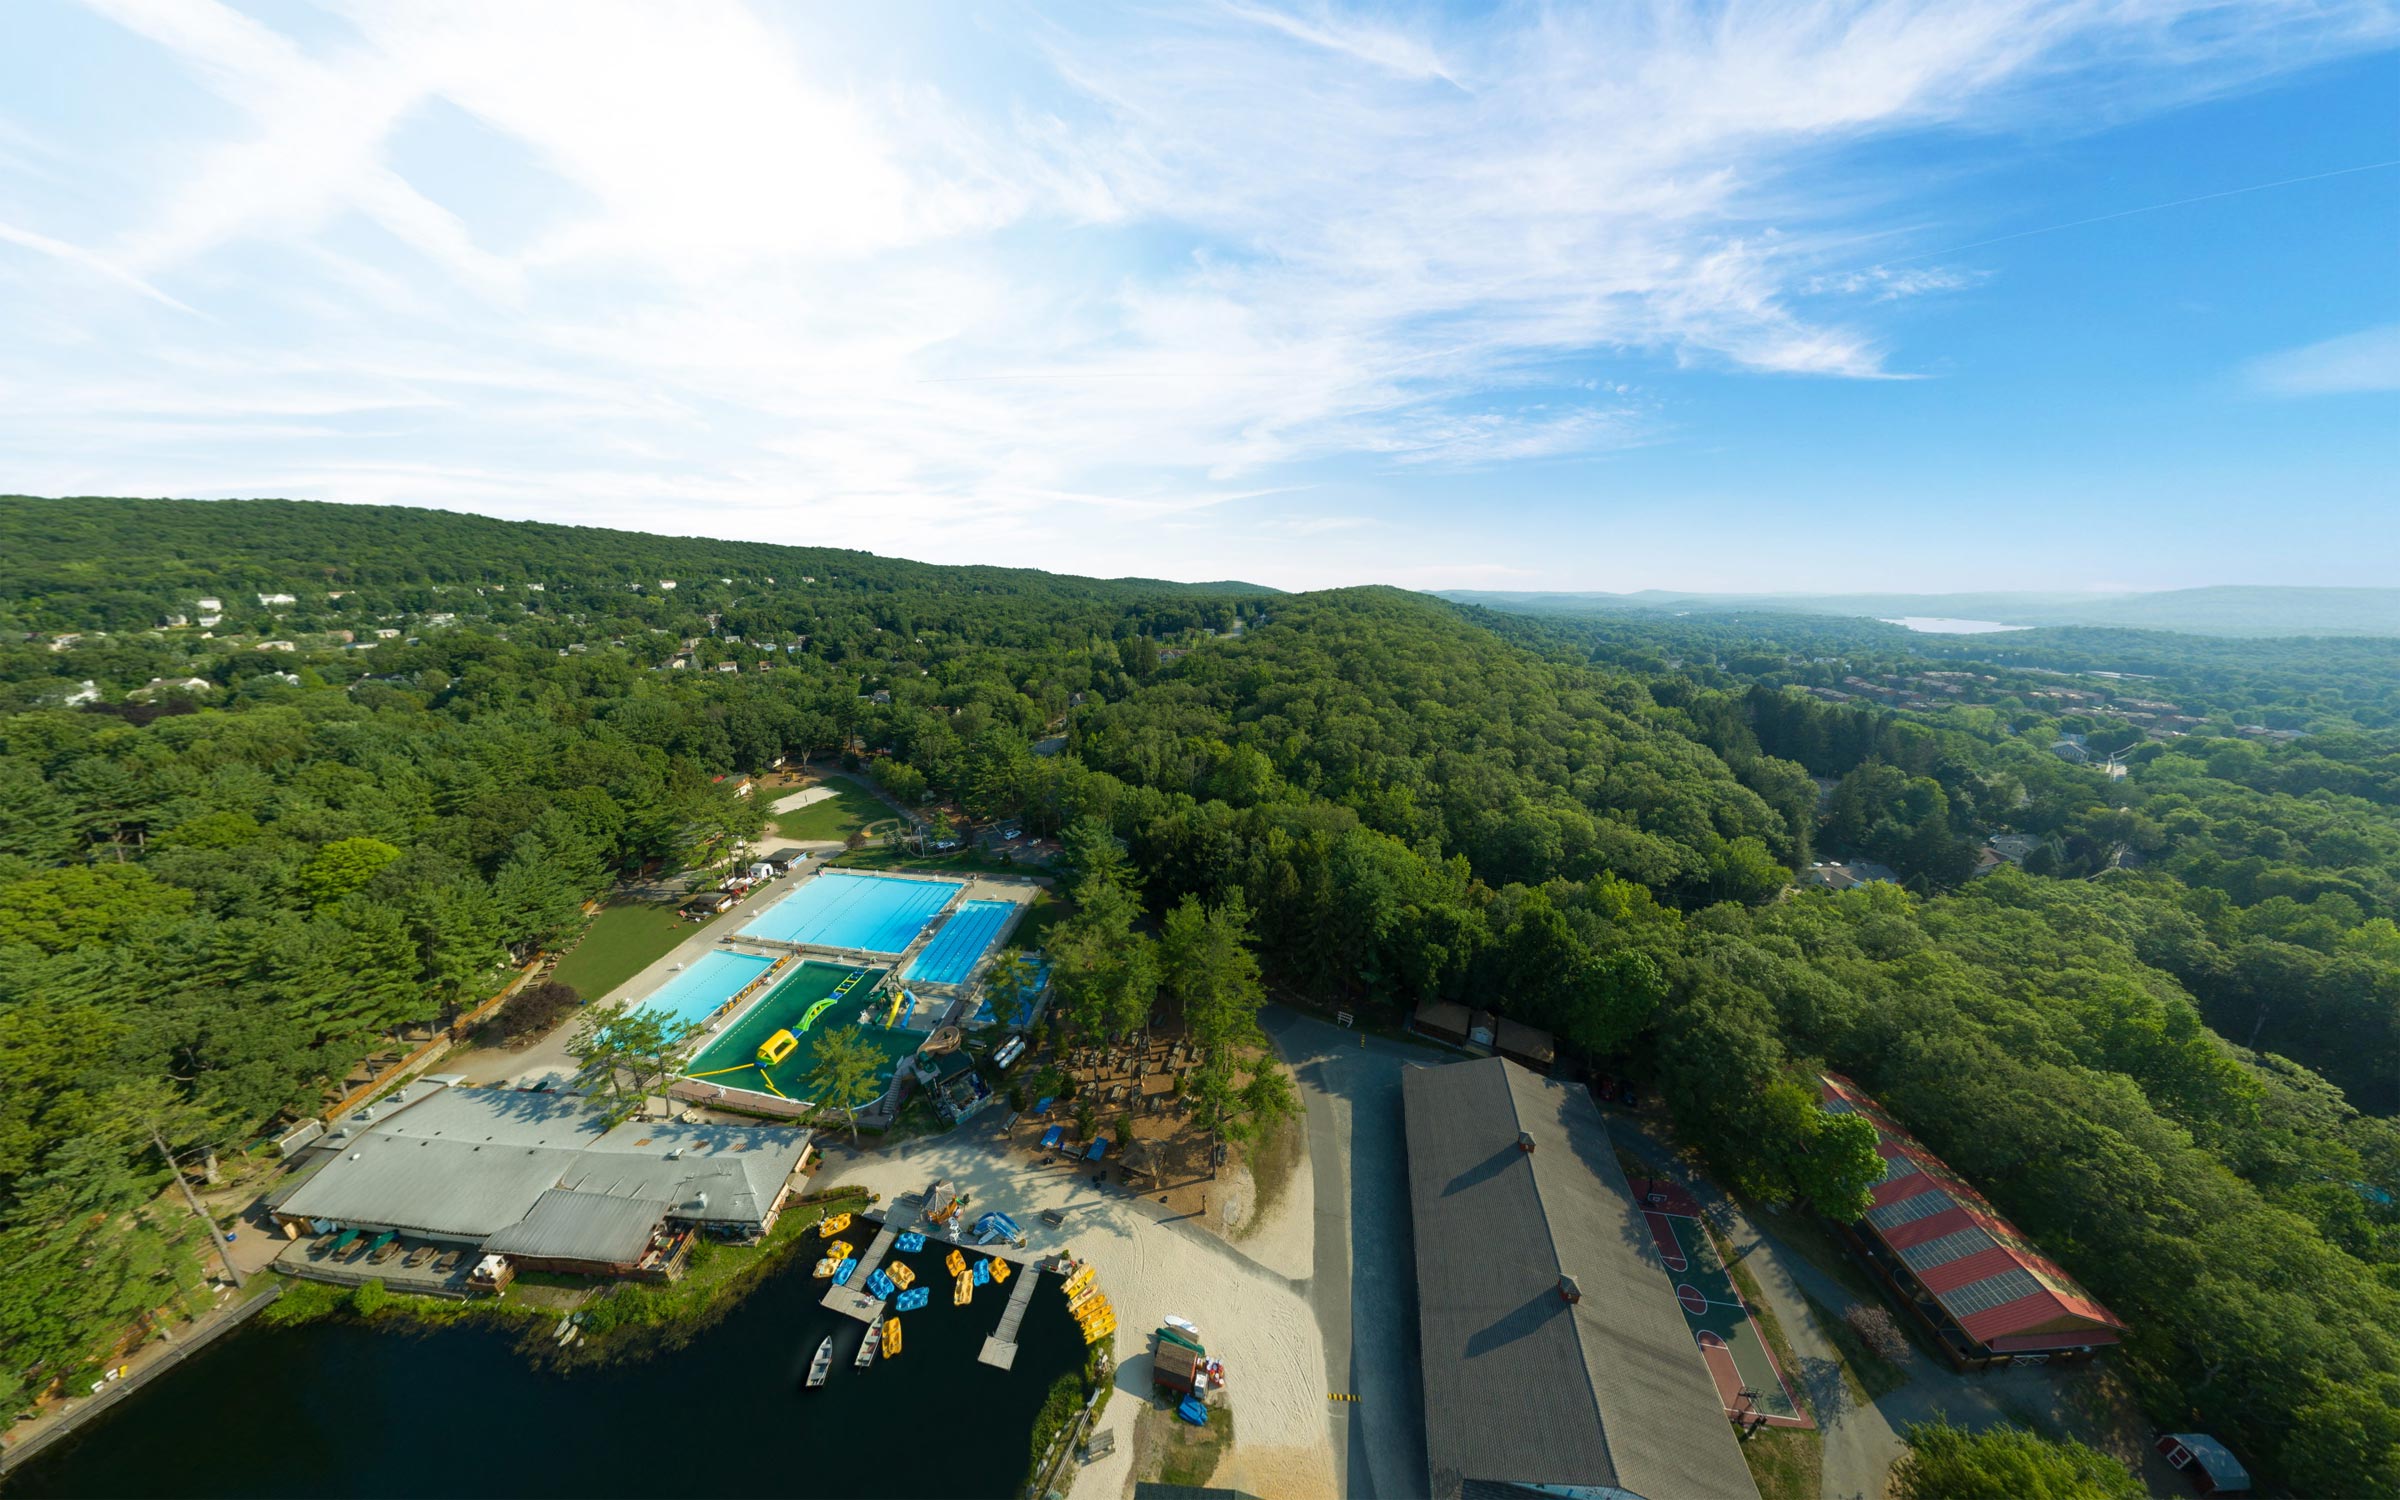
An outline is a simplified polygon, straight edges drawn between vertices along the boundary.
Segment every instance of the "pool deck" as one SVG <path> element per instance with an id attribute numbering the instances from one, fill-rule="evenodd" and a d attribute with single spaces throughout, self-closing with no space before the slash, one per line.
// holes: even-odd
<path id="1" fill-rule="evenodd" d="M 1003 1369 L 1012 1368 L 1017 1352 L 1016 1336 L 1041 1275 L 1034 1259 L 998 1255 L 991 1247 L 972 1246 L 929 1227 L 921 1230 L 929 1244 L 939 1242 L 970 1253 L 1010 1261 L 1015 1279 L 1009 1303 L 996 1332 L 986 1338 L 978 1361 Z M 866 1281 L 881 1264 L 901 1230 L 889 1221 L 888 1213 L 849 1285 L 830 1287 L 820 1305 L 868 1324 L 884 1312 L 884 1300 L 864 1290 Z"/>

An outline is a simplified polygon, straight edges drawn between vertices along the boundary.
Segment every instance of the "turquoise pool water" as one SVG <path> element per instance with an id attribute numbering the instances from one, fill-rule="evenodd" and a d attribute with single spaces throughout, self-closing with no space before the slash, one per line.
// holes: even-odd
<path id="1" fill-rule="evenodd" d="M 955 984 L 966 978 L 1016 907 L 1014 903 L 1003 901 L 970 901 L 961 906 L 911 963 L 903 978 L 928 984 Z"/>
<path id="2" fill-rule="evenodd" d="M 676 1021 L 696 1022 L 706 1018 L 751 983 L 766 973 L 776 960 L 770 957 L 719 951 L 703 955 L 634 1007 L 636 1011 L 659 1012 Z"/>
<path id="3" fill-rule="evenodd" d="M 889 954 L 903 952 L 936 913 L 964 888 L 959 882 L 918 880 L 827 870 L 810 879 L 748 923 L 742 930 L 746 935 L 795 944 Z"/>

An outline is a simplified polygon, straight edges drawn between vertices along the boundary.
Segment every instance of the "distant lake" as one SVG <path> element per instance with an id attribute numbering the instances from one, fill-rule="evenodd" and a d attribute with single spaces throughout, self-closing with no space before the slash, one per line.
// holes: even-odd
<path id="1" fill-rule="evenodd" d="M 1920 633 L 1947 634 L 1979 634 L 2023 630 L 2031 627 L 1984 620 L 1937 617 L 1908 616 L 1894 619 L 1885 619 L 1882 623 L 1892 623 Z"/>

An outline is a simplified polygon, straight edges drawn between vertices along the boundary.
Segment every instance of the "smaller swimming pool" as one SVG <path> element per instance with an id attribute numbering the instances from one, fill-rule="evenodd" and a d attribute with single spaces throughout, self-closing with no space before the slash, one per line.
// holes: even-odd
<path id="1" fill-rule="evenodd" d="M 909 879 L 827 869 L 807 881 L 742 927 L 745 935 L 799 945 L 891 954 L 903 952 L 930 920 L 964 888 L 959 882 Z"/>
<path id="2" fill-rule="evenodd" d="M 903 978 L 927 984 L 957 984 L 966 978 L 1015 909 L 1015 903 L 1004 901 L 970 901 L 961 906 L 910 964 Z"/>
<path id="3" fill-rule="evenodd" d="M 775 962 L 772 957 L 721 951 L 706 953 L 632 1008 L 638 1012 L 658 1012 L 677 1022 L 701 1022 L 767 972 Z"/>

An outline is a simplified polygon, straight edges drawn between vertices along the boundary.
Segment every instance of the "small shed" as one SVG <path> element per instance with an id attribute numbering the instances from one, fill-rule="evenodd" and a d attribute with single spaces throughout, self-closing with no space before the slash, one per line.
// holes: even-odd
<path id="1" fill-rule="evenodd" d="M 2252 1487 L 2252 1480 L 2246 1469 L 2220 1441 L 2205 1433 L 2161 1434 L 2155 1444 L 2156 1451 L 2191 1483 L 2195 1493 L 2202 1495 L 2248 1493 Z"/>
<path id="2" fill-rule="evenodd" d="M 1449 1001 L 1428 1001 L 1418 1007 L 1412 1018 L 1412 1026 L 1417 1032 L 1434 1040 L 1461 1047 L 1467 1045 L 1472 1015 L 1465 1005 Z"/>
<path id="3" fill-rule="evenodd" d="M 1551 1033 L 1498 1016 L 1494 1028 L 1494 1050 L 1507 1059 L 1538 1073 L 1549 1074 L 1556 1060 L 1555 1040 Z"/>
<path id="4" fill-rule="evenodd" d="M 1196 1389 L 1199 1373 L 1207 1358 L 1203 1353 L 1161 1338 L 1153 1362 L 1153 1384 L 1173 1390 L 1189 1392 Z"/>

